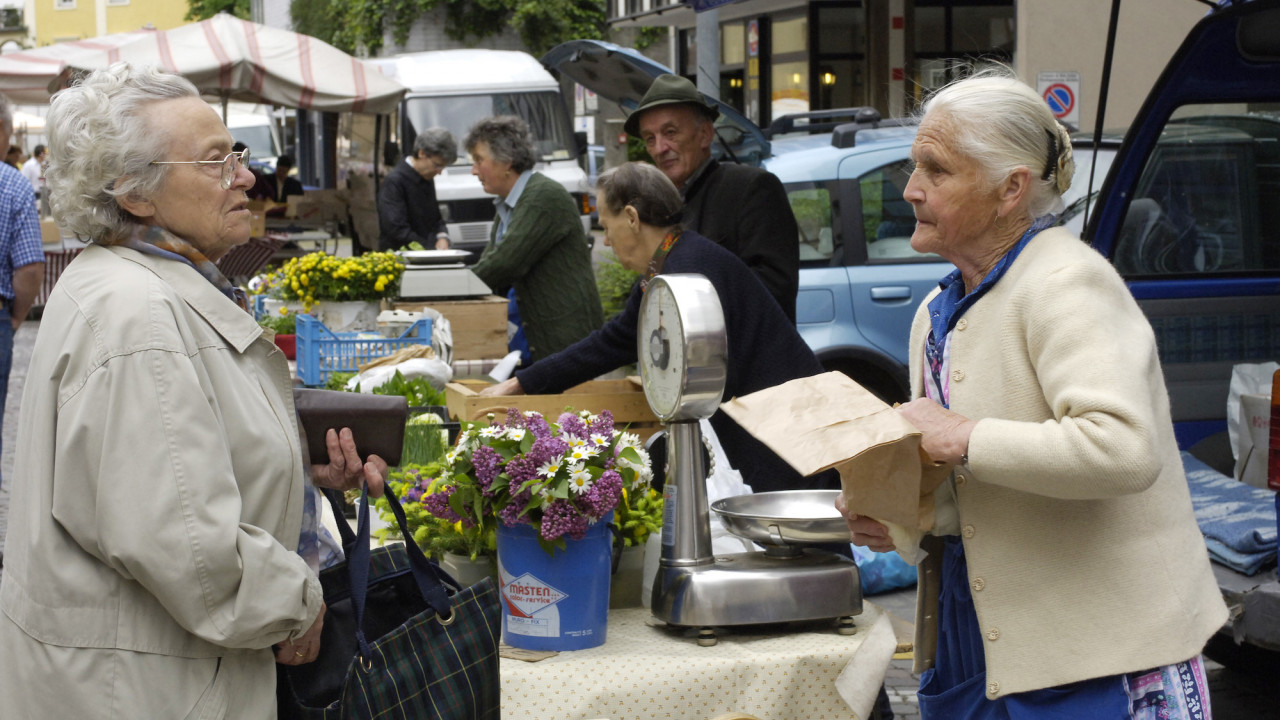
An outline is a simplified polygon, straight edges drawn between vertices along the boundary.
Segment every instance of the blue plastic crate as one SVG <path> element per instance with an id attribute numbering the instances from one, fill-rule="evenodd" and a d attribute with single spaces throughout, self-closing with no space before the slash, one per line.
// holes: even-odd
<path id="1" fill-rule="evenodd" d="M 308 314 L 297 314 L 296 319 L 296 368 L 298 377 L 305 386 L 320 386 L 326 383 L 330 374 L 336 372 L 358 372 L 358 366 L 376 358 L 389 355 L 405 347 L 416 345 L 431 345 L 432 321 L 428 318 L 419 319 L 398 338 L 383 338 L 372 333 L 340 333 L 331 331 L 321 322 Z"/>
<path id="2" fill-rule="evenodd" d="M 265 303 L 268 297 L 264 294 L 250 296 L 251 307 L 255 321 L 261 321 L 266 314 Z"/>

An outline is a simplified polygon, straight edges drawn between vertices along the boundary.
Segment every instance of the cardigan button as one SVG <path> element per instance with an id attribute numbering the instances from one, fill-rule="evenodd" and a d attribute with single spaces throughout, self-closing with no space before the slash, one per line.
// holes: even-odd
<path id="1" fill-rule="evenodd" d="M 970 525 L 965 525 L 962 529 L 962 534 L 964 538 L 972 538 L 975 534 L 975 530 L 974 526 Z"/>
<path id="2" fill-rule="evenodd" d="M 953 370 L 951 375 L 953 382 L 960 382 L 964 380 L 965 374 L 962 370 Z"/>
<path id="3" fill-rule="evenodd" d="M 993 642 L 999 639 L 1000 635 L 1000 631 L 996 628 L 992 628 L 986 633 L 986 637 L 988 640 Z"/>
<path id="4" fill-rule="evenodd" d="M 996 681 L 992 681 L 987 683 L 987 695 L 998 695 L 1000 688 L 1000 684 Z"/>
<path id="5" fill-rule="evenodd" d="M 967 327 L 967 319 L 962 318 L 957 321 L 955 328 L 956 330 L 961 331 L 965 330 Z"/>
<path id="6" fill-rule="evenodd" d="M 974 592 L 981 592 L 985 587 L 985 580 L 980 577 L 975 579 L 972 583 L 972 588 Z"/>
<path id="7" fill-rule="evenodd" d="M 962 487 L 966 485 L 967 481 L 967 477 L 962 474 L 956 474 L 956 482 L 957 486 L 961 486 Z"/>

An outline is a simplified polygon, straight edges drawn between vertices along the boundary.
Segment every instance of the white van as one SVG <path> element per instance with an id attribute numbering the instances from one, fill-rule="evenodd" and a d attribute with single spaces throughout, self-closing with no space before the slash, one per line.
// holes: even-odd
<path id="1" fill-rule="evenodd" d="M 226 124 L 235 141 L 242 142 L 251 149 L 251 165 L 267 167 L 269 172 L 274 170 L 276 159 L 281 153 L 281 145 L 279 131 L 271 115 L 270 106 L 249 103 L 231 102 L 228 107 Z M 221 113 L 220 105 L 214 107 Z"/>
<path id="2" fill-rule="evenodd" d="M 493 115 L 520 115 L 529 125 L 539 159 L 535 170 L 562 184 L 583 211 L 584 228 L 590 230 L 587 178 L 577 159 L 584 144 L 575 136 L 557 80 L 533 57 L 524 52 L 475 49 L 462 49 L 410 53 L 367 60 L 409 89 L 400 107 L 396 132 L 401 157 L 408 154 L 419 130 L 431 127 L 447 128 L 458 142 L 459 160 L 434 179 L 436 192 L 454 247 L 472 251 L 474 263 L 487 243 L 495 213 L 492 196 L 484 192 L 478 180 L 471 173 L 471 161 L 462 144 L 474 122 Z"/>

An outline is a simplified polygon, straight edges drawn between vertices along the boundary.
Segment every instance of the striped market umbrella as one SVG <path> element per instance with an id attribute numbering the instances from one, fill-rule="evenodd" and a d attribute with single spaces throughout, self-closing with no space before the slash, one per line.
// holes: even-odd
<path id="1" fill-rule="evenodd" d="M 205 96 L 217 98 L 331 112 L 385 113 L 393 110 L 406 89 L 368 64 L 310 36 L 252 23 L 224 13 L 212 18 L 170 30 L 139 30 L 0 55 L 0 90 L 19 103 L 46 103 L 52 93 L 72 82 L 77 75 L 123 61 L 138 65 L 153 65 L 191 80 Z"/>

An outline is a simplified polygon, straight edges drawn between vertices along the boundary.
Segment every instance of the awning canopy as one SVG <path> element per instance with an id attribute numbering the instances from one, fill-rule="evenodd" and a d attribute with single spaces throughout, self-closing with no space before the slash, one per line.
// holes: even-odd
<path id="1" fill-rule="evenodd" d="M 170 30 L 143 30 L 54 45 L 0 56 L 0 90 L 18 103 L 46 103 L 54 92 L 69 84 L 77 74 L 103 68 L 123 60 L 136 66 L 153 65 L 191 80 L 208 97 L 333 112 L 383 113 L 393 111 L 406 89 L 368 64 L 310 36 L 260 25 L 222 13 L 212 18 Z"/>

